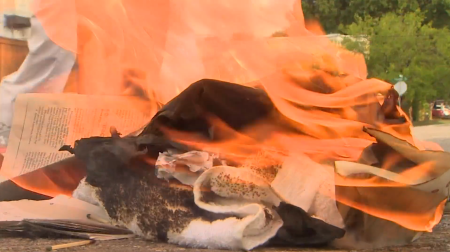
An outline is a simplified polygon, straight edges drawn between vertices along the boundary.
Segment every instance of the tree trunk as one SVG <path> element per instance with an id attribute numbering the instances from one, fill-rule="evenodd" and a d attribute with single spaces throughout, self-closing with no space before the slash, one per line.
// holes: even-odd
<path id="1" fill-rule="evenodd" d="M 415 121 L 419 121 L 420 107 L 420 99 L 416 96 L 415 96 L 412 103 L 412 120 Z"/>

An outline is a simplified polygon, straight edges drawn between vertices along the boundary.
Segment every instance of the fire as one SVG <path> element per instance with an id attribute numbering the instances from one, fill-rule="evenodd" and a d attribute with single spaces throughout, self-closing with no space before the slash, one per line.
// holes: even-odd
<path id="1" fill-rule="evenodd" d="M 78 52 L 80 65 L 80 79 L 78 84 L 82 92 L 100 94 L 123 94 L 128 92 L 121 75 L 125 68 L 136 68 L 138 72 L 146 72 L 140 78 L 140 86 L 157 106 L 168 102 L 195 81 L 204 78 L 216 79 L 264 89 L 277 110 L 283 115 L 281 126 L 258 122 L 248 128 L 236 131 L 216 118 L 211 118 L 210 123 L 221 136 L 214 136 L 222 140 L 214 143 L 195 136 L 166 129 L 166 133 L 174 140 L 199 148 L 219 153 L 236 162 L 241 162 L 249 156 L 263 151 L 270 154 L 273 159 L 282 160 L 288 157 L 306 155 L 319 164 L 332 160 L 357 161 L 363 149 L 375 142 L 374 138 L 362 131 L 363 127 L 372 127 L 404 140 L 421 150 L 425 149 L 411 134 L 412 125 L 408 118 L 403 124 L 388 125 L 379 118 L 377 108 L 379 94 L 388 94 L 391 85 L 380 80 L 367 78 L 367 71 L 363 56 L 349 52 L 328 40 L 318 22 L 304 22 L 300 1 L 258 0 L 187 0 L 183 1 L 157 0 L 148 1 L 142 0 L 73 0 L 72 5 L 60 0 L 40 0 L 34 4 L 35 12 L 51 38 L 62 47 Z M 429 231 L 439 222 L 445 201 L 437 196 L 427 199 L 430 194 L 408 187 L 428 177 L 435 167 L 431 162 L 424 162 L 413 168 L 396 174 L 404 183 L 383 180 L 382 177 L 352 178 L 336 175 L 336 196 L 328 194 L 340 202 L 374 216 L 392 221 L 411 230 Z M 405 191 L 403 203 L 409 204 L 411 200 L 428 203 L 409 214 L 394 199 L 386 196 L 393 192 L 396 196 Z M 382 170 L 391 171 L 398 161 L 394 156 L 384 162 Z M 271 33 L 283 29 L 287 32 L 288 37 L 270 37 Z M 365 192 L 365 198 L 351 199 L 352 190 Z M 400 115 L 406 115 L 394 102 L 395 111 Z M 15 181 L 26 187 L 28 181 Z M 35 191 L 52 194 L 33 187 Z M 52 8 L 56 8 L 59 13 L 53 13 Z"/>

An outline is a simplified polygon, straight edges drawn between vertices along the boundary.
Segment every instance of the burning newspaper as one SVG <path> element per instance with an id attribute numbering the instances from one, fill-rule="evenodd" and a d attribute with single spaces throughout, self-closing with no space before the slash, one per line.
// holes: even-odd
<path id="1" fill-rule="evenodd" d="M 58 151 L 61 146 L 67 143 L 71 143 L 80 138 L 92 136 L 107 136 L 111 126 L 115 126 L 122 134 L 128 134 L 142 127 L 151 120 L 152 110 L 150 105 L 136 98 L 131 97 L 105 96 L 97 96 L 74 94 L 23 94 L 18 97 L 15 103 L 15 113 L 7 151 L 0 172 L 0 181 L 27 173 L 71 156 L 71 154 Z"/>
<path id="2" fill-rule="evenodd" d="M 424 232 L 430 232 L 441 220 L 449 189 L 449 153 L 428 150 L 411 135 L 412 123 L 398 104 L 399 95 L 388 82 L 369 78 L 363 55 L 350 52 L 330 41 L 317 23 L 305 22 L 300 1 L 256 1 L 226 0 L 168 1 L 104 1 L 78 0 L 75 13 L 65 2 L 46 0 L 36 7 L 47 9 L 49 3 L 62 9 L 60 18 L 92 21 L 91 36 L 81 36 L 84 75 L 80 85 L 98 92 L 110 88 L 119 92 L 124 84 L 120 77 L 124 64 L 132 64 L 148 74 L 142 89 L 152 94 L 151 105 L 126 98 L 107 98 L 83 96 L 33 96 L 18 102 L 11 140 L 2 172 L 16 183 L 1 183 L 0 187 L 10 189 L 19 186 L 30 189 L 30 193 L 54 196 L 63 192 L 103 208 L 114 223 L 125 227 L 138 236 L 188 247 L 222 249 L 250 249 L 270 245 L 298 246 L 333 245 L 340 248 L 370 248 L 411 243 Z M 67 24 L 45 16 L 46 10 L 39 17 L 52 41 L 66 49 L 78 49 L 71 36 L 59 36 Z M 274 24 L 286 31 L 287 36 L 274 38 L 267 32 Z M 73 154 L 63 165 L 59 163 L 33 170 Z M 140 134 L 126 134 L 145 125 Z M 377 97 L 380 93 L 385 96 L 382 104 Z M 134 109 L 145 112 L 125 112 Z M 156 111 L 160 103 L 165 105 Z"/>
<path id="3" fill-rule="evenodd" d="M 109 134 L 99 130 L 99 136 L 74 137 L 74 144 L 60 142 L 60 149 L 76 156 L 77 162 L 72 162 L 70 169 L 76 169 L 83 177 L 73 192 L 74 197 L 102 208 L 114 224 L 125 227 L 136 235 L 153 240 L 157 239 L 188 247 L 234 249 L 251 249 L 266 245 L 293 245 L 312 246 L 332 243 L 339 247 L 368 247 L 403 244 L 413 241 L 424 231 L 430 231 L 440 220 L 446 197 L 447 163 L 449 153 L 423 150 L 378 129 L 364 128 L 356 133 L 360 136 L 372 137 L 376 140 L 359 151 L 360 158 L 347 157 L 324 145 L 328 141 L 316 140 L 324 148 L 320 153 L 309 152 L 310 146 L 291 155 L 296 150 L 273 144 L 259 145 L 259 141 L 275 140 L 277 133 L 291 134 L 296 131 L 274 107 L 266 93 L 261 90 L 214 80 L 203 80 L 193 85 L 159 110 L 140 133 L 122 137 L 117 129 L 111 127 Z M 46 167 L 30 177 L 26 173 L 14 180 L 29 186 L 51 171 Z M 68 182 L 75 179 L 67 175 L 49 177 L 58 181 L 52 192 L 67 191 Z M 401 161 L 403 166 L 393 165 L 388 173 L 382 168 L 392 159 Z M 399 115 L 390 119 L 407 130 L 404 118 Z M 307 135 L 297 141 L 304 143 L 315 143 Z M 47 220 L 46 224 L 41 221 L 39 225 L 59 225 L 57 220 Z M 35 192 L 45 192 L 47 184 L 40 183 Z M 265 136 L 254 136 L 261 129 L 265 129 Z M 210 99 L 218 92 L 222 100 Z M 223 101 L 232 100 L 236 103 L 231 106 Z M 111 120 L 112 126 L 123 124 Z M 290 139 L 281 137 L 286 145 Z M 29 225 L 31 221 L 25 220 L 21 223 Z M 255 123 L 253 117 L 263 119 Z M 257 111 L 249 114 L 245 109 Z M 377 101 L 372 107 L 381 106 Z M 68 169 L 61 166 L 52 169 Z M 422 173 L 425 166 L 427 173 Z"/>

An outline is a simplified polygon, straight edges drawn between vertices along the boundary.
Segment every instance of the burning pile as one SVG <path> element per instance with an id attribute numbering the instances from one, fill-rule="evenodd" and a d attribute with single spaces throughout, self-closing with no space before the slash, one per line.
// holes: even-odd
<path id="1" fill-rule="evenodd" d="M 176 42 L 194 37 L 198 56 L 186 55 L 165 44 L 163 48 L 173 53 L 170 75 L 148 76 L 152 84 L 140 86 L 154 104 L 164 104 L 140 134 L 121 137 L 117 131 L 111 130 L 112 136 L 81 139 L 71 146 L 61 148 L 76 155 L 69 166 L 44 169 L 34 174 L 57 176 L 60 190 L 104 207 L 111 219 L 145 238 L 158 239 L 185 246 L 234 249 L 250 249 L 267 244 L 304 245 L 333 244 L 339 247 L 374 247 L 412 242 L 423 232 L 430 231 L 440 221 L 448 192 L 450 155 L 440 149 L 428 150 L 411 136 L 411 122 L 397 105 L 398 95 L 390 84 L 374 79 L 367 79 L 363 57 L 346 51 L 324 38 L 318 25 L 305 24 L 299 3 L 290 15 L 289 38 L 272 38 L 236 37 L 225 39 L 229 32 L 240 25 L 232 22 L 212 38 L 196 38 L 196 31 L 209 29 L 214 26 L 203 19 L 216 15 L 217 9 L 207 3 L 192 5 L 186 4 L 191 14 L 182 13 L 165 28 Z M 240 6 L 249 16 L 241 32 L 248 35 L 254 28 L 251 7 Z M 159 61 L 160 53 L 139 60 L 152 71 L 159 68 L 152 64 Z M 223 12 L 239 9 L 237 3 L 214 1 L 213 5 L 225 8 Z M 105 44 L 109 54 L 119 47 L 128 58 L 130 47 L 125 43 L 122 48 L 114 44 Z M 142 43 L 139 29 L 133 29 L 128 42 Z M 197 65 L 193 59 L 202 62 L 200 74 L 191 73 L 188 64 Z M 107 34 L 111 26 L 104 21 L 90 18 L 97 21 L 96 26 Z M 31 181 L 24 175 L 14 181 L 28 189 Z M 82 4 L 79 15 L 86 18 L 93 14 Z M 281 8 L 273 10 L 282 12 L 287 9 L 274 3 L 287 1 L 267 1 Z M 211 9 L 211 13 L 202 13 L 200 6 Z M 384 94 L 384 101 L 380 104 L 377 95 Z M 226 23 L 219 14 L 216 23 Z M 148 31 L 157 37 L 161 30 Z M 202 79 L 192 84 L 186 79 Z M 63 45 L 63 38 L 55 37 Z M 205 27 L 197 27 L 201 21 Z"/>
<path id="2" fill-rule="evenodd" d="M 202 80 L 193 84 L 161 109 L 139 135 L 122 136 L 112 127 L 111 137 L 94 137 L 77 140 L 73 147 L 64 145 L 62 150 L 72 152 L 82 164 L 75 160 L 68 166 L 48 168 L 29 176 L 51 174 L 56 177 L 60 174 L 76 171 L 75 176 L 58 178 L 63 191 L 75 185 L 73 196 L 100 206 L 106 210 L 110 218 L 118 225 L 127 227 L 136 234 L 149 239 L 157 239 L 185 246 L 196 247 L 236 249 L 251 249 L 264 245 L 319 245 L 332 243 L 339 247 L 369 247 L 409 243 L 425 231 L 429 231 L 439 222 L 446 199 L 447 161 L 449 154 L 441 151 L 420 150 L 408 143 L 374 127 L 361 128 L 361 133 L 374 138 L 376 142 L 366 147 L 357 159 L 337 153 L 324 155 L 308 145 L 305 151 L 292 155 L 292 149 L 283 149 L 281 145 L 258 144 L 288 132 L 308 138 L 277 110 L 263 89 L 245 87 L 240 85 L 213 80 Z M 403 127 L 408 126 L 406 118 L 394 110 L 396 106 L 386 107 L 398 97 L 392 88 L 382 105 L 374 103 L 377 113 L 374 117 L 391 122 L 390 126 Z M 312 143 L 318 141 L 331 144 L 337 139 L 308 140 Z M 85 177 L 78 186 L 77 178 Z M 26 174 L 18 180 L 27 181 Z M 221 99 L 215 99 L 218 92 Z M 226 101 L 232 101 L 232 107 Z M 264 130 L 263 136 L 258 130 Z"/>

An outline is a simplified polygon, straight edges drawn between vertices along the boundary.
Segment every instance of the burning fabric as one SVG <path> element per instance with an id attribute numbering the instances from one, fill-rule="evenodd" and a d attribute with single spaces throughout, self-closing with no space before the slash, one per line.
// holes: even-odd
<path id="1" fill-rule="evenodd" d="M 415 146 L 373 127 L 361 129 L 361 133 L 377 140 L 362 151 L 357 159 L 325 144 L 335 143 L 328 139 L 315 140 L 324 144 L 324 151 L 318 152 L 310 145 L 293 155 L 278 142 L 267 143 L 277 135 L 284 142 L 296 137 L 285 138 L 288 132 L 302 134 L 275 107 L 264 90 L 213 80 L 202 80 L 193 84 L 170 102 L 162 107 L 140 134 L 123 137 L 112 127 L 110 137 L 93 137 L 77 140 L 74 146 L 64 146 L 60 149 L 74 154 L 76 159 L 70 159 L 13 179 L 16 183 L 32 187 L 37 178 L 52 178 L 61 193 L 73 191 L 73 196 L 101 207 L 115 224 L 126 227 L 137 235 L 190 247 L 237 249 L 250 249 L 265 245 L 317 245 L 332 244 L 339 247 L 369 247 L 407 243 L 414 240 L 424 231 L 430 231 L 440 220 L 447 195 L 448 152 L 419 150 Z M 396 97 L 395 91 L 390 89 L 383 104 L 373 103 L 376 113 L 373 117 L 388 120 L 403 131 L 408 125 L 402 115 L 395 116 L 395 106 L 387 107 Z M 307 135 L 301 143 L 317 143 Z M 2 190 L 12 192 L 11 184 L 4 184 Z M 39 190 L 46 191 L 46 184 L 41 184 Z M 221 93 L 220 99 L 215 99 L 214 93 Z M 233 101 L 231 107 L 226 101 Z"/>
<path id="2" fill-rule="evenodd" d="M 147 85 L 136 85 L 149 103 L 148 110 L 158 107 L 158 112 L 139 134 L 122 136 L 113 128 L 110 137 L 88 137 L 77 140 L 73 146 L 67 145 L 60 149 L 72 153 L 74 157 L 13 179 L 16 184 L 36 192 L 49 195 L 68 194 L 100 206 L 117 225 L 124 226 L 139 236 L 197 248 L 252 249 L 260 246 L 273 245 L 309 246 L 330 244 L 343 248 L 355 248 L 405 244 L 413 241 L 439 223 L 448 194 L 450 154 L 438 149 L 429 151 L 411 135 L 411 122 L 397 105 L 398 95 L 390 84 L 374 79 L 366 79 L 367 73 L 362 55 L 351 53 L 328 41 L 319 27 L 305 22 L 298 2 L 292 7 L 288 1 L 265 1 L 264 8 L 254 8 L 254 0 L 242 5 L 242 0 L 191 1 L 114 1 L 98 1 L 111 16 L 101 19 L 92 10 L 93 1 L 78 0 L 79 18 L 92 25 L 85 47 L 91 42 L 102 46 L 99 54 L 86 54 L 83 62 L 92 62 L 100 68 L 117 58 L 148 69 Z M 266 17 L 278 25 L 286 25 L 288 37 L 278 38 L 261 37 L 257 33 Z M 54 23 L 42 18 L 44 25 L 50 26 L 49 33 L 60 45 L 71 48 L 63 36 L 55 35 Z M 113 84 L 108 78 L 100 81 L 93 76 L 93 82 Z M 93 72 L 116 73 L 102 68 Z M 121 33 L 115 25 L 127 25 Z M 378 94 L 384 95 L 384 101 L 378 102 Z M 2 187 L 15 187 L 10 181 Z M 142 5 L 151 2 L 153 9 Z M 99 57 L 107 63 L 99 65 Z M 218 15 L 221 10 L 228 15 Z M 143 10 L 156 12 L 151 15 Z"/>
<path id="3" fill-rule="evenodd" d="M 448 157 L 448 152 L 420 151 L 404 141 L 375 129 L 364 129 L 378 141 L 365 149 L 357 163 L 348 162 L 349 158 L 324 158 L 299 153 L 295 156 L 287 156 L 277 149 L 239 143 L 234 152 L 222 150 L 238 143 L 227 143 L 230 131 L 239 129 L 242 133 L 247 126 L 255 125 L 255 121 L 264 122 L 267 137 L 274 134 L 281 128 L 289 127 L 262 90 L 214 80 L 203 80 L 192 85 L 160 110 L 147 127 L 137 136 L 122 136 L 112 128 L 111 137 L 95 137 L 77 140 L 73 148 L 65 145 L 62 149 L 69 151 L 86 164 L 86 177 L 74 192 L 74 196 L 103 207 L 117 224 L 125 226 L 136 234 L 149 239 L 157 239 L 189 247 L 237 249 L 251 249 L 264 245 L 316 245 L 333 243 L 342 247 L 354 247 L 402 244 L 413 241 L 423 231 L 429 231 L 439 221 L 447 193 L 438 191 L 443 184 L 435 180 L 446 180 L 447 165 L 434 166 L 428 177 L 400 174 L 405 170 L 412 172 L 426 162 L 438 164 Z M 223 99 L 231 98 L 244 109 L 226 121 L 227 104 L 213 99 L 207 107 L 203 105 L 212 90 L 221 93 Z M 395 158 L 396 164 L 391 170 L 382 169 L 391 158 Z M 396 95 L 392 89 L 386 99 L 385 104 Z M 404 219 L 391 215 L 392 212 L 409 216 Z M 390 119 L 403 124 L 404 117 Z M 384 113 L 380 104 L 377 113 Z M 423 199 L 422 203 L 411 203 L 419 199 Z"/>
<path id="4" fill-rule="evenodd" d="M 168 153 L 161 153 L 155 167 L 157 177 L 177 179 L 163 182 L 148 178 L 144 179 L 122 180 L 118 189 L 99 187 L 100 191 L 96 188 L 92 188 L 88 182 L 84 182 L 75 192 L 74 196 L 86 199 L 86 192 L 94 196 L 98 204 L 114 212 L 118 222 L 148 239 L 161 238 L 172 243 L 194 247 L 237 249 L 250 249 L 268 242 L 268 241 L 287 244 L 314 245 L 326 243 L 336 238 L 341 238 L 344 234 L 344 230 L 328 224 L 317 217 L 311 217 L 301 208 L 284 203 L 272 188 L 267 179 L 248 167 L 234 167 L 222 165 L 212 166 L 212 157 L 206 152 L 191 151 L 183 154 L 168 157 Z M 334 216 L 328 216 L 328 212 L 312 212 L 328 219 L 333 223 L 340 219 L 337 209 L 330 204 L 331 210 L 335 210 Z M 304 188 L 306 192 L 296 197 L 314 199 L 315 193 L 311 188 Z M 132 199 L 123 201 L 122 197 L 134 195 Z M 139 184 L 133 190 L 128 184 Z M 121 202 L 111 201 L 112 195 Z M 134 191 L 143 189 L 143 184 L 146 190 L 142 192 Z M 107 189 L 109 194 L 99 192 Z M 300 187 L 305 187 L 311 184 L 304 184 Z M 342 221 L 337 221 L 342 228 Z M 283 178 L 286 183 L 288 178 Z"/>
<path id="5" fill-rule="evenodd" d="M 343 224 L 333 200 L 322 198 L 319 194 L 319 190 L 334 192 L 332 169 L 326 172 L 330 175 L 326 178 L 320 170 L 313 170 L 308 173 L 295 168 L 295 161 L 282 162 L 260 153 L 240 162 L 211 151 L 189 149 L 193 148 L 172 141 L 163 134 L 144 132 L 165 130 L 158 121 L 162 120 L 162 114 L 169 111 L 163 108 L 141 135 L 136 137 L 130 136 L 122 138 L 113 130 L 111 138 L 88 138 L 77 141 L 74 148 L 68 147 L 62 148 L 72 152 L 87 164 L 87 178 L 75 192 L 74 196 L 103 206 L 113 220 L 127 227 L 137 234 L 150 239 L 159 238 L 175 244 L 197 247 L 235 249 L 251 249 L 267 243 L 284 244 L 314 245 L 327 243 L 344 235 Z M 233 84 L 206 80 L 185 91 L 188 96 L 195 95 L 198 88 L 209 87 L 231 87 L 233 91 L 229 95 L 243 91 L 256 98 L 265 95 L 258 90 L 247 88 Z M 193 115 L 199 129 L 205 128 L 206 132 L 196 131 L 200 134 L 207 133 L 209 141 L 216 141 L 218 135 L 212 137 L 207 121 L 200 121 L 202 114 Z M 315 163 L 304 158 L 303 164 L 308 166 Z M 259 106 L 266 106 L 252 99 Z M 291 183 L 292 189 L 284 186 Z M 221 130 L 216 130 L 216 134 L 222 134 Z M 242 124 L 247 123 L 244 116 Z M 172 102 L 166 105 L 171 108 Z"/>

